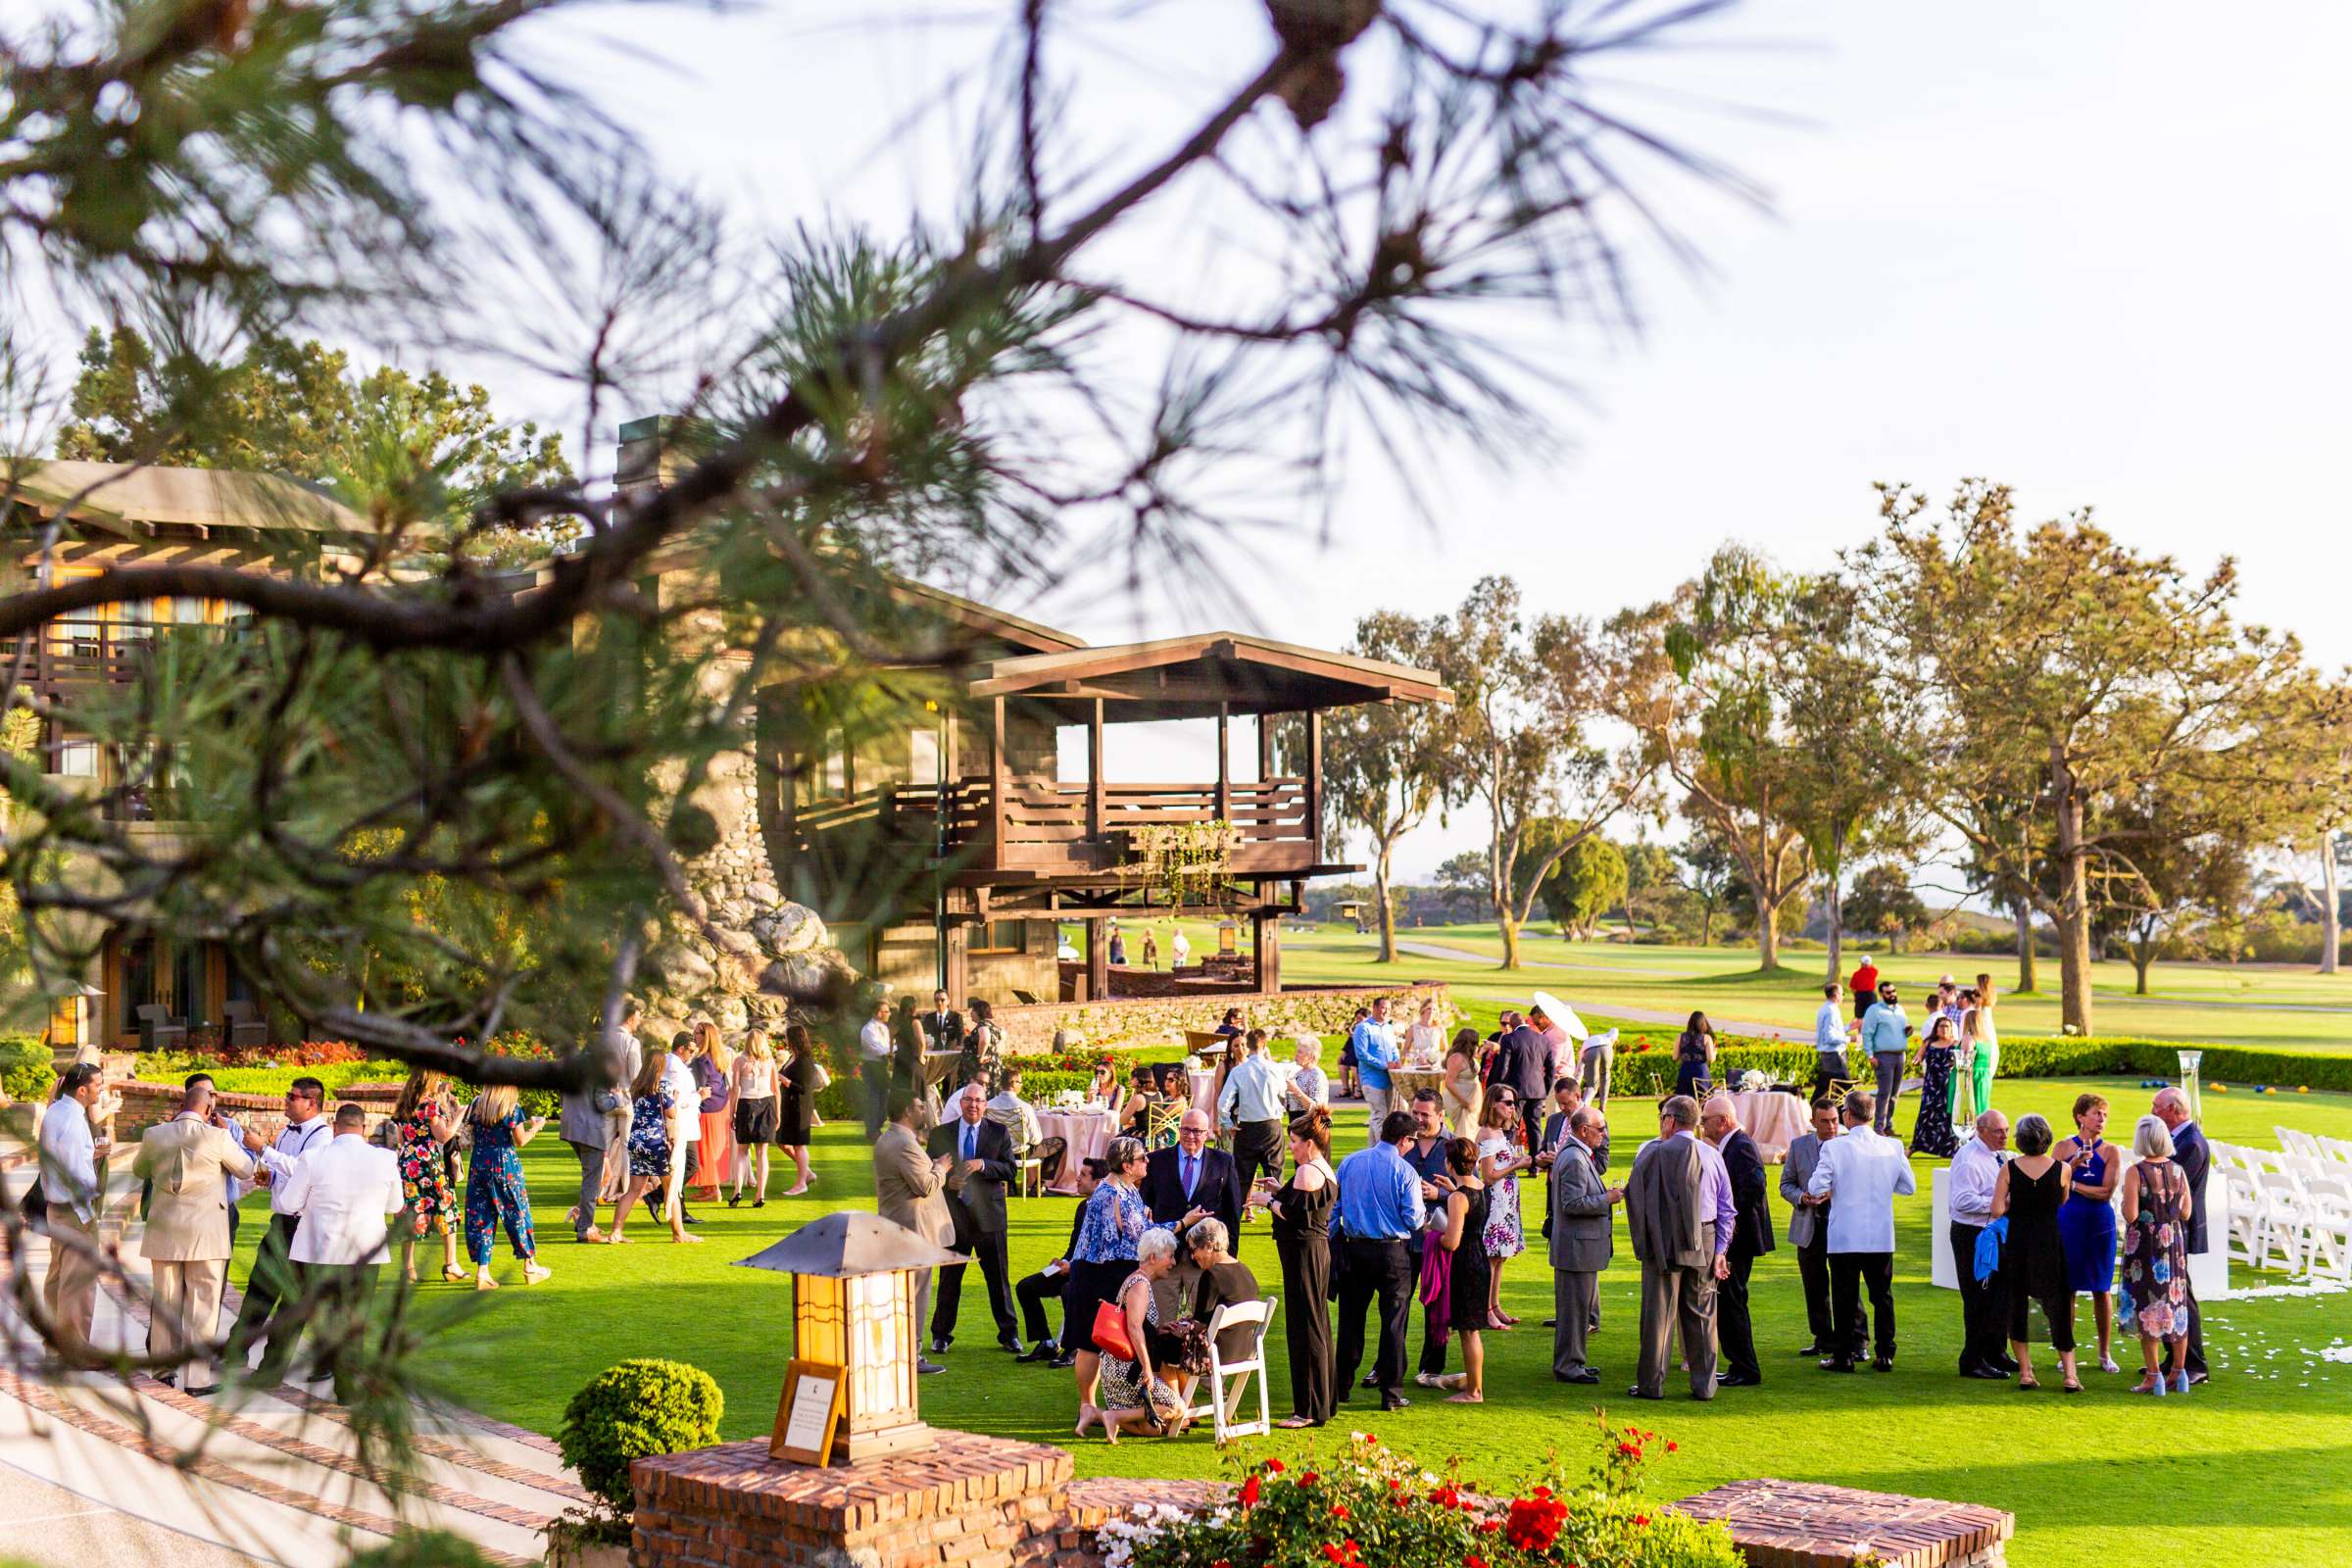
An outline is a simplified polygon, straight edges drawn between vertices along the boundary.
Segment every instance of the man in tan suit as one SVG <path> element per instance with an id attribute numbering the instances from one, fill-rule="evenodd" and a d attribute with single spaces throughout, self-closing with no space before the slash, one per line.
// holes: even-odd
<path id="1" fill-rule="evenodd" d="M 906 1228 L 945 1250 L 954 1242 L 955 1225 L 945 1193 L 946 1176 L 954 1161 L 951 1154 L 930 1155 L 925 1152 L 923 1137 L 928 1119 L 928 1104 L 906 1086 L 893 1087 L 886 1102 L 888 1119 L 878 1136 L 872 1155 L 879 1216 Z M 928 1320 L 934 1271 L 925 1269 L 917 1280 L 913 1321 L 919 1326 Z M 918 1355 L 917 1372 L 927 1374 L 945 1371 L 944 1367 Z"/>
<path id="2" fill-rule="evenodd" d="M 208 1123 L 215 1092 L 207 1081 L 186 1088 L 180 1109 L 172 1120 L 145 1130 L 133 1167 L 136 1176 L 153 1184 L 141 1251 L 152 1267 L 153 1311 L 149 1347 L 155 1355 L 181 1355 L 181 1365 L 158 1374 L 169 1385 L 179 1373 L 186 1393 L 203 1396 L 220 1388 L 212 1360 L 203 1351 L 218 1336 L 226 1263 L 231 1254 L 227 1177 L 251 1178 L 256 1162 L 229 1133 Z"/>

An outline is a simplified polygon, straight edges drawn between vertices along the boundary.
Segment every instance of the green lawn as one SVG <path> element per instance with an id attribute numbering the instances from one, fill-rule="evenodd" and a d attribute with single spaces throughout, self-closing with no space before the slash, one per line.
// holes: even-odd
<path id="1" fill-rule="evenodd" d="M 1700 1405 L 1676 1396 L 1639 1414 L 1681 1446 L 1654 1474 L 1660 1495 L 1679 1496 L 1735 1478 L 1770 1474 L 1984 1502 L 2015 1511 L 2022 1527 L 2012 1561 L 2043 1568 L 2160 1534 L 2167 1555 L 2210 1565 L 2352 1561 L 2352 1365 L 2319 1358 L 2321 1349 L 2352 1340 L 2352 1295 L 2225 1303 L 2207 1316 L 2216 1380 L 2188 1399 L 2154 1408 L 2122 1393 L 2128 1379 L 2091 1375 L 2089 1396 L 2030 1396 L 1954 1377 L 1959 1301 L 1928 1285 L 1926 1165 L 1919 1198 L 1902 1204 L 1898 1292 L 1901 1360 L 1893 1376 L 1832 1377 L 1790 1354 L 1806 1338 L 1793 1259 L 1783 1250 L 1756 1272 L 1758 1336 L 1768 1384 Z M 773 1275 L 729 1267 L 828 1207 L 870 1205 L 862 1130 L 838 1123 L 820 1133 L 820 1200 L 774 1201 L 763 1211 L 707 1208 L 706 1246 L 675 1248 L 648 1225 L 628 1249 L 575 1247 L 563 1220 L 574 1167 L 553 1139 L 525 1152 L 552 1282 L 525 1291 L 503 1259 L 508 1288 L 488 1297 L 435 1284 L 422 1292 L 427 1309 L 446 1318 L 423 1359 L 453 1395 L 489 1414 L 552 1432 L 568 1396 L 604 1365 L 630 1355 L 675 1356 L 710 1371 L 727 1394 L 726 1436 L 746 1439 L 768 1429 L 791 1342 L 788 1284 Z M 1505 1299 L 1528 1327 L 1490 1339 L 1490 1404 L 1472 1411 L 1425 1398 L 1391 1416 L 1358 1402 L 1335 1426 L 1364 1425 L 1426 1460 L 1458 1453 L 1473 1477 L 1508 1479 L 1551 1445 L 1581 1446 L 1593 1404 L 1548 1379 L 1548 1271 L 1528 1257 L 1509 1266 Z M 924 1412 L 936 1422 L 1038 1441 L 1066 1441 L 1074 1404 L 1069 1376 L 1013 1364 L 993 1347 L 976 1272 L 948 1375 L 923 1381 Z M 2272 1144 L 2272 1122 L 2352 1134 L 2352 1096 L 2210 1098 L 2210 1128 L 2221 1139 Z M 1075 1443 L 1080 1474 L 1215 1475 L 1220 1462 L 1205 1435 L 1183 1442 Z M 1620 1264 L 1603 1280 L 1605 1326 L 1594 1347 L 1612 1407 L 1626 1407 L 1639 1286 L 1620 1230 Z M 1067 1234 L 1068 1200 L 1017 1201 L 1010 1252 L 1019 1273 L 1055 1254 Z M 2003 1108 L 2060 1113 L 2081 1081 L 2002 1081 Z M 1264 1231 L 1252 1228 L 1241 1251 L 1265 1281 L 1280 1278 Z M 1646 1102 L 1617 1102 L 1621 1148 L 1648 1132 Z M 2124 1115 L 2143 1108 L 2147 1093 L 2133 1083 L 2101 1082 Z M 1275 1413 L 1288 1409 L 1279 1332 L 1275 1334 Z M 1281 1434 L 1260 1451 L 1299 1452 L 1302 1435 Z M 1540 1188 L 1528 1186 L 1531 1234 Z"/>
<path id="2" fill-rule="evenodd" d="M 1333 926 L 1285 938 L 1284 976 L 1294 982 L 1376 983 L 1389 977 L 1446 979 L 1464 1004 L 1523 1002 L 1530 989 L 1550 990 L 1590 1016 L 1608 1016 L 1612 1006 L 1684 1014 L 1696 1007 L 1717 1019 L 1809 1028 L 1819 1002 L 1825 956 L 1816 949 L 1784 954 L 1785 972 L 1766 979 L 1757 972 L 1753 951 L 1562 942 L 1545 927 L 1522 933 L 1522 971 L 1499 970 L 1500 941 L 1493 924 L 1400 930 L 1399 942 L 1479 955 L 1477 958 L 1440 958 L 1405 951 L 1393 967 L 1376 962 L 1377 939 Z M 2107 961 L 2094 966 L 2094 1022 L 2099 1034 L 2334 1052 L 2352 1051 L 2352 973 L 2321 977 L 2306 967 L 2179 963 L 2154 966 L 2149 997 L 2134 997 L 2132 966 Z M 2041 995 L 2008 995 L 2017 975 L 2015 957 L 1936 954 L 1895 956 L 1874 948 L 1880 966 L 1913 997 L 1947 972 L 1966 979 L 1989 971 L 2003 992 L 1999 1013 L 2005 1035 L 2058 1033 L 2057 967 L 2053 959 L 2038 965 Z"/>

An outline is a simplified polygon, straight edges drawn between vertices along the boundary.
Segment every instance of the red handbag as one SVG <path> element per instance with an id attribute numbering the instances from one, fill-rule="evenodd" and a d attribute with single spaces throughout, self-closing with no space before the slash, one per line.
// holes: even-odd
<path id="1" fill-rule="evenodd" d="M 1125 1313 L 1116 1300 L 1106 1300 L 1099 1303 L 1092 1331 L 1092 1343 L 1102 1352 L 1122 1360 L 1133 1361 L 1138 1357 L 1129 1337 Z"/>

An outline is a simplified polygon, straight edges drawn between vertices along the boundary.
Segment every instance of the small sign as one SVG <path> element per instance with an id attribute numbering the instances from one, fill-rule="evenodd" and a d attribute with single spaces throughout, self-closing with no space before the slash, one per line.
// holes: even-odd
<path id="1" fill-rule="evenodd" d="M 828 1462 L 833 1437 L 845 1405 L 846 1369 L 838 1365 L 795 1358 L 789 1363 L 770 1442 L 771 1457 L 821 1467 Z"/>

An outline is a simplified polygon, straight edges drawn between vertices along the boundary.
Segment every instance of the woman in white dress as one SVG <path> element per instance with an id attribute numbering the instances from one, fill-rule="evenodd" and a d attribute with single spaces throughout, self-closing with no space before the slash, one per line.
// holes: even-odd
<path id="1" fill-rule="evenodd" d="M 1458 1031 L 1446 1056 L 1442 1089 L 1442 1113 L 1450 1132 L 1455 1136 L 1477 1139 L 1483 1094 L 1477 1058 L 1480 1040 L 1475 1029 L 1466 1027 Z"/>
<path id="2" fill-rule="evenodd" d="M 1420 1005 L 1414 1022 L 1406 1031 L 1405 1057 L 1415 1062 L 1432 1063 L 1439 1061 L 1445 1052 L 1446 1043 L 1444 1030 L 1437 1020 L 1434 1001 L 1424 1001 Z"/>

